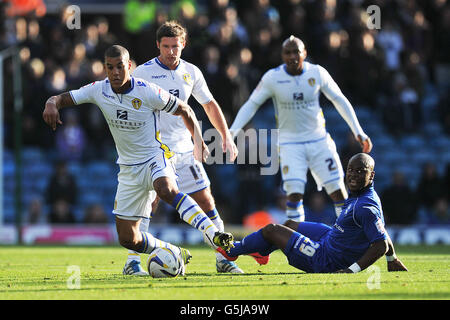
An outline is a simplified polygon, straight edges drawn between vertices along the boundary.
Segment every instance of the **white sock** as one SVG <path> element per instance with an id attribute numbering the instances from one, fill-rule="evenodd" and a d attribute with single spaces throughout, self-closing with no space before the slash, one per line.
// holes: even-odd
<path id="1" fill-rule="evenodd" d="M 156 248 L 166 248 L 171 249 L 176 255 L 180 254 L 180 248 L 176 246 L 162 240 L 156 238 L 151 235 L 150 233 L 141 231 L 142 239 L 143 237 L 143 242 L 142 246 L 141 253 L 145 253 L 149 254 Z"/>
<path id="2" fill-rule="evenodd" d="M 303 200 L 299 200 L 301 201 L 295 202 L 287 201 L 286 206 L 286 214 L 288 219 L 298 222 L 303 222 L 305 219 L 305 215 L 304 211 Z"/>
<path id="3" fill-rule="evenodd" d="M 215 225 L 209 218 L 202 210 L 196 202 L 188 195 L 180 192 L 175 198 L 172 204 L 173 207 L 179 212 L 181 219 L 200 231 L 205 234 L 205 236 L 211 240 L 208 244 L 212 245 L 212 241 L 215 233 L 219 230 Z"/>

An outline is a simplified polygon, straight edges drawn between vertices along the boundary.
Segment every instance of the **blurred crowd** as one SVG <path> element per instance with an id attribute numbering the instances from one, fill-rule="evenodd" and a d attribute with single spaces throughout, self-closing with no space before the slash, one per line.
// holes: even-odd
<path id="1" fill-rule="evenodd" d="M 84 163 L 94 160 L 115 161 L 116 153 L 108 128 L 98 108 L 90 105 L 79 110 L 67 109 L 62 114 L 64 125 L 54 133 L 42 121 L 43 106 L 48 97 L 105 77 L 102 61 L 104 50 L 112 44 L 118 43 L 128 47 L 135 67 L 158 55 L 155 36 L 157 27 L 168 19 L 176 19 L 186 27 L 189 34 L 182 58 L 197 65 L 202 71 L 212 93 L 221 106 L 229 124 L 257 84 L 264 72 L 281 64 L 281 42 L 291 35 L 301 37 L 308 51 L 308 61 L 322 65 L 327 69 L 357 110 L 358 105 L 363 105 L 383 116 L 386 131 L 397 137 L 421 131 L 422 119 L 430 117 L 422 107 L 428 84 L 437 90 L 437 116 L 446 133 L 450 135 L 450 3 L 445 0 L 251 0 L 247 1 L 219 0 L 174 0 L 156 1 L 124 0 L 122 13 L 99 15 L 81 11 L 81 28 L 67 28 L 72 12 L 62 5 L 58 14 L 45 12 L 41 4 L 24 12 L 14 12 L 9 5 L 18 1 L 0 2 L 0 50 L 15 45 L 19 46 L 23 80 L 24 99 L 22 134 L 24 147 L 38 147 L 45 151 L 53 161 L 56 174 L 67 176 L 71 173 L 60 173 L 61 163 L 76 161 Z M 231 170 L 228 165 L 207 166 L 218 207 L 229 223 L 241 223 L 245 215 L 262 210 L 271 212 L 274 218 L 283 211 L 285 195 L 280 191 L 280 177 L 261 177 L 258 165 L 241 165 Z M 449 175 L 439 176 L 431 163 L 423 169 L 423 177 L 416 190 L 411 190 L 400 173 L 394 177 L 392 185 L 382 193 L 387 221 L 396 224 L 425 223 L 450 223 Z M 43 198 L 54 210 L 47 215 L 51 222 L 62 222 L 59 212 L 68 217 L 66 222 L 75 221 L 70 210 L 77 198 L 67 199 L 67 195 L 77 195 L 76 176 L 62 179 L 64 183 L 71 186 L 68 190 L 58 185 L 58 179 L 49 179 L 49 186 Z M 310 176 L 305 199 L 307 218 L 332 224 L 329 200 L 323 192 L 317 192 Z M 13 149 L 13 107 L 12 81 L 5 81 L 5 112 L 4 129 L 6 148 Z M 220 180 L 228 171 L 235 173 L 236 187 L 233 200 Z M 381 14 L 379 28 L 369 28 L 368 23 L 372 13 L 366 10 L 371 5 L 378 5 Z M 105 212 L 98 205 L 88 209 L 92 221 L 104 221 Z M 12 79 L 12 64 L 6 60 L 4 79 Z M 192 100 L 199 119 L 208 122 L 202 109 Z M 360 151 L 348 146 L 339 152 L 343 158 L 349 153 Z M 39 210 L 39 203 L 31 202 L 30 217 Z M 274 113 L 260 111 L 270 124 Z M 269 100 L 261 110 L 272 110 Z"/>

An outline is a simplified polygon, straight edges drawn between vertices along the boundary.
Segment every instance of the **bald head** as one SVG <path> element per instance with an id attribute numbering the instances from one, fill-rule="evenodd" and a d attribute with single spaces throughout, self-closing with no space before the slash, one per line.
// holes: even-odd
<path id="1" fill-rule="evenodd" d="M 357 192 L 363 189 L 372 183 L 375 173 L 374 169 L 375 165 L 374 159 L 369 155 L 365 153 L 359 153 L 350 158 L 348 164 L 346 174 L 346 180 L 348 188 L 352 192 Z"/>
<path id="2" fill-rule="evenodd" d="M 373 158 L 369 155 L 366 153 L 358 153 L 350 158 L 349 163 L 350 164 L 351 162 L 355 162 L 355 164 L 360 164 L 364 167 L 373 171 L 375 166 L 375 162 Z"/>

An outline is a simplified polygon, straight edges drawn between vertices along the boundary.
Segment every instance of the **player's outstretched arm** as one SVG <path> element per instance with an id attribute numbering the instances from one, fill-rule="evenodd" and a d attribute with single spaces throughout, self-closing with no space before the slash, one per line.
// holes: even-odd
<path id="1" fill-rule="evenodd" d="M 374 263 L 387 252 L 388 248 L 388 240 L 381 240 L 373 243 L 371 245 L 360 259 L 352 265 L 345 269 L 338 270 L 337 273 L 355 273 L 365 269 Z"/>
<path id="2" fill-rule="evenodd" d="M 212 99 L 211 101 L 207 103 L 202 105 L 207 115 L 213 126 L 217 129 L 221 136 L 222 140 L 222 148 L 223 152 L 229 152 L 231 161 L 235 160 L 238 154 L 238 150 L 233 140 L 233 138 L 230 132 L 224 116 L 222 111 L 216 100 Z"/>
<path id="3" fill-rule="evenodd" d="M 181 116 L 187 128 L 190 132 L 194 142 L 194 155 L 195 159 L 202 162 L 206 161 L 207 156 L 208 157 L 209 153 L 208 149 L 202 137 L 202 133 L 197 119 L 194 112 L 190 106 L 183 102 L 184 101 L 179 100 L 179 104 L 177 110 L 172 114 L 175 115 Z"/>
<path id="4" fill-rule="evenodd" d="M 59 95 L 50 97 L 46 102 L 44 111 L 43 112 L 43 118 L 46 123 L 55 131 L 57 124 L 62 125 L 62 122 L 60 118 L 59 109 L 64 107 L 76 105 L 75 104 L 70 94 L 71 93 L 66 92 Z"/>
<path id="5" fill-rule="evenodd" d="M 386 253 L 387 265 L 388 272 L 401 271 L 408 271 L 408 270 L 401 260 L 397 258 L 395 251 L 394 246 L 391 239 L 389 235 L 387 235 L 388 249 Z"/>

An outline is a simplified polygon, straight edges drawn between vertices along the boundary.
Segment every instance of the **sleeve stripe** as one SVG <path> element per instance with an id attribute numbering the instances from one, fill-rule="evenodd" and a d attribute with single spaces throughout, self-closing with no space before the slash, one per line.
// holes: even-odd
<path id="1" fill-rule="evenodd" d="M 172 105 L 167 112 L 170 113 L 172 113 L 177 109 L 178 105 L 176 100 L 174 100 Z"/>
<path id="2" fill-rule="evenodd" d="M 75 104 L 75 105 L 79 105 L 78 104 L 72 93 L 72 91 L 69 91 L 69 93 L 72 99 Z"/>
<path id="3" fill-rule="evenodd" d="M 167 110 L 170 110 L 171 106 L 172 106 L 174 101 L 174 97 L 172 96 L 170 96 L 169 100 L 165 106 L 163 106 L 165 107 L 160 110 L 163 111 L 170 112 Z"/>

